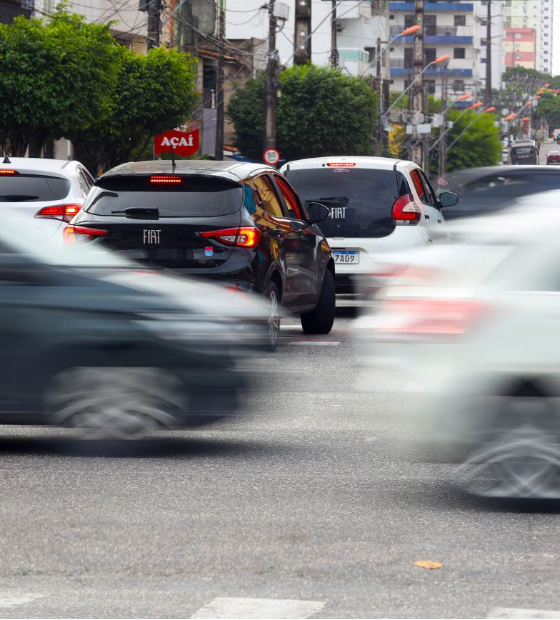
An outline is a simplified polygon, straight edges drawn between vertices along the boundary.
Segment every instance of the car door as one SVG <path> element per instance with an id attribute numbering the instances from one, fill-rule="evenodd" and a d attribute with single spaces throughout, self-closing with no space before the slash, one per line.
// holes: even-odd
<path id="1" fill-rule="evenodd" d="M 417 170 L 420 176 L 424 186 L 424 195 L 428 202 L 430 207 L 433 207 L 435 214 L 435 219 L 433 223 L 433 240 L 438 241 L 445 240 L 450 238 L 450 234 L 444 218 L 440 209 L 438 200 L 434 191 L 425 174 L 422 170 Z M 432 219 L 430 215 L 430 224 Z"/>
<path id="2" fill-rule="evenodd" d="M 269 246 L 272 257 L 280 263 L 284 278 L 284 289 L 282 293 L 282 304 L 287 307 L 293 307 L 300 304 L 299 272 L 298 238 L 297 231 L 292 230 L 283 208 L 283 202 L 275 185 L 272 178 L 266 172 L 255 177 L 251 180 L 254 188 L 263 207 L 262 216 L 255 221 L 259 226 L 264 239 Z"/>
<path id="3" fill-rule="evenodd" d="M 437 218 L 439 214 L 441 218 L 441 214 L 435 206 L 435 197 L 431 197 L 424 182 L 419 168 L 414 168 L 409 172 L 413 183 L 413 189 L 424 213 L 424 220 L 420 223 L 424 228 L 431 243 L 438 239 Z"/>
<path id="4" fill-rule="evenodd" d="M 320 238 L 306 222 L 303 208 L 297 195 L 285 179 L 278 175 L 273 176 L 284 204 L 284 208 L 294 235 L 294 243 L 297 247 L 299 259 L 299 268 L 300 272 L 298 286 L 300 293 L 300 304 L 305 305 L 311 305 L 316 303 L 320 292 L 322 268 L 318 258 Z"/>

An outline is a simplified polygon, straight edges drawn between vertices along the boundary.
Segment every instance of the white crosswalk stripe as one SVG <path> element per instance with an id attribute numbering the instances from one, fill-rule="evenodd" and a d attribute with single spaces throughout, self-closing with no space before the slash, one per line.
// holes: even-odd
<path id="1" fill-rule="evenodd" d="M 261 619 L 265 620 L 270 619 L 282 620 L 287 619 L 305 619 L 322 610 L 326 603 L 317 601 L 246 598 L 239 598 L 217 597 L 208 604 L 199 609 L 191 618 L 196 619 Z"/>
<path id="2" fill-rule="evenodd" d="M 560 619 L 560 611 L 552 610 L 529 609 L 515 608 L 493 608 L 487 616 L 487 618 L 498 619 Z"/>

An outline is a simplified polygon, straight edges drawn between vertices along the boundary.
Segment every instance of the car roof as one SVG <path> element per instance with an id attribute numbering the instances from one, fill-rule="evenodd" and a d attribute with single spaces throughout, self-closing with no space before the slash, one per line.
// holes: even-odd
<path id="1" fill-rule="evenodd" d="M 335 156 L 311 158 L 296 160 L 288 162 L 283 168 L 285 170 L 293 170 L 311 168 L 319 168 L 324 167 L 330 163 L 354 163 L 358 166 L 363 168 L 380 169 L 389 170 L 394 169 L 397 165 L 414 163 L 408 161 L 384 157 L 364 156 L 352 156 L 347 155 L 343 156 Z"/>
<path id="2" fill-rule="evenodd" d="M 120 176 L 139 176 L 157 174 L 185 174 L 218 176 L 238 181 L 248 177 L 258 171 L 269 171 L 276 172 L 275 168 L 259 163 L 254 163 L 230 161 L 196 160 L 176 160 L 174 167 L 172 160 L 149 160 L 151 161 L 131 162 L 122 164 L 104 173 L 101 178 Z"/>
<path id="3" fill-rule="evenodd" d="M 8 157 L 9 161 L 5 164 L 3 158 L 0 158 L 0 168 L 7 169 L 17 168 L 19 170 L 25 172 L 57 172 L 67 174 L 75 169 L 79 162 L 72 160 L 41 158 Z"/>

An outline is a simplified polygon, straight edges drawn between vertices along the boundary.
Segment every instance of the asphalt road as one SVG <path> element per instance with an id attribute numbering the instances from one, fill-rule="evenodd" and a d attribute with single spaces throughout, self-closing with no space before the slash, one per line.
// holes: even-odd
<path id="1" fill-rule="evenodd" d="M 557 506 L 492 505 L 467 497 L 454 487 L 452 466 L 421 462 L 396 413 L 408 396 L 406 385 L 415 378 L 374 374 L 364 377 L 352 328 L 354 307 L 342 307 L 331 336 L 306 338 L 293 320 L 283 327 L 284 342 L 276 353 L 254 360 L 257 378 L 246 403 L 247 417 L 197 431 L 174 434 L 138 444 L 135 452 L 69 444 L 61 430 L 2 428 L 0 440 L 0 617 L 197 617 L 362 618 L 385 617 L 530 617 L 520 610 L 560 610 L 559 550 L 560 524 Z M 442 569 L 428 570 L 413 565 L 420 559 L 443 563 Z M 537 611 L 531 617 L 560 617 Z"/>

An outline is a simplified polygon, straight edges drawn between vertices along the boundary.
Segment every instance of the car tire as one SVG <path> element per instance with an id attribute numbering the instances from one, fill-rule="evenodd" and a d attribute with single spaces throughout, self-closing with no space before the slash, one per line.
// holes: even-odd
<path id="1" fill-rule="evenodd" d="M 319 299 L 316 307 L 313 311 L 301 315 L 301 323 L 304 332 L 308 334 L 328 334 L 331 330 L 334 322 L 336 303 L 335 283 L 332 273 L 327 269 L 324 276 Z"/>
<path id="2" fill-rule="evenodd" d="M 267 287 L 265 296 L 269 303 L 269 309 L 268 330 L 266 347 L 269 351 L 273 351 L 277 348 L 279 339 L 281 318 L 280 315 L 280 294 L 277 285 L 273 282 L 269 282 Z"/>

